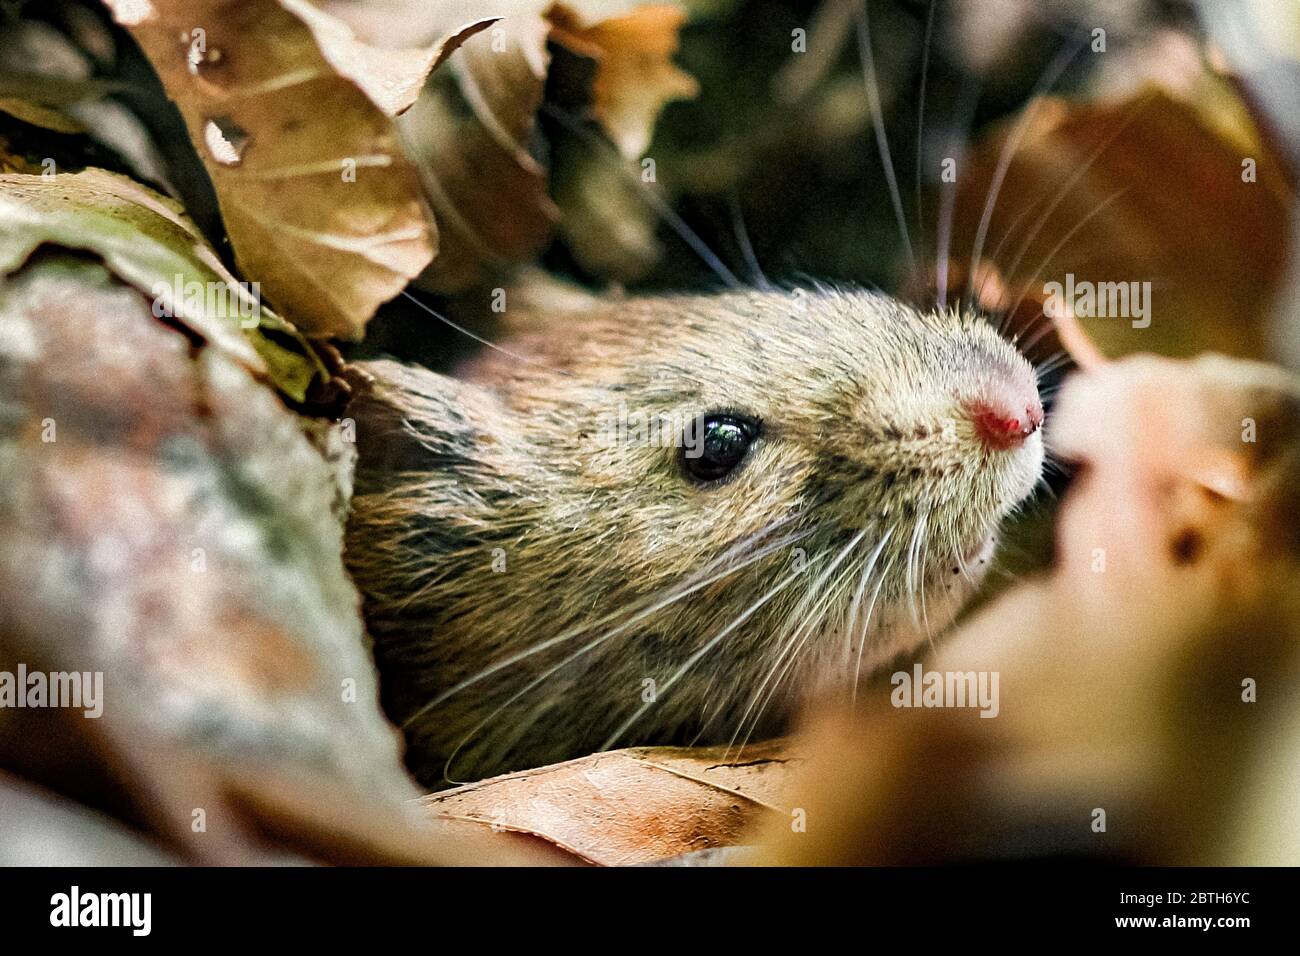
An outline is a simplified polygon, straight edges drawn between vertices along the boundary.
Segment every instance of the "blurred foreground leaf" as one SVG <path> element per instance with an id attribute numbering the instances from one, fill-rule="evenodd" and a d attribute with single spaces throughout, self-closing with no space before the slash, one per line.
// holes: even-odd
<path id="1" fill-rule="evenodd" d="M 1284 278 L 1294 186 L 1279 156 L 1262 136 L 1237 92 L 1224 77 L 1196 71 L 1183 90 L 1153 83 L 1126 95 L 1084 102 L 1055 97 L 1040 99 L 975 148 L 952 189 L 956 189 L 952 252 L 957 263 L 968 263 L 978 247 L 982 222 L 986 231 L 979 264 L 995 264 L 1015 300 L 1042 299 L 1047 282 L 1102 288 L 1148 289 L 1144 316 L 1131 304 L 1122 315 L 1077 315 L 1103 352 L 1113 355 L 1142 351 L 1186 357 L 1208 349 L 1242 357 L 1265 358 L 1269 353 L 1267 321 Z M 1000 161 L 1009 163 L 992 204 Z"/>
<path id="2" fill-rule="evenodd" d="M 998 676 L 997 713 L 985 720 L 976 707 L 899 708 L 891 705 L 894 682 L 878 681 L 862 718 L 822 717 L 802 740 L 810 758 L 793 802 L 808 809 L 806 832 L 769 825 L 764 861 L 785 864 L 917 863 L 1015 857 L 1090 857 L 1156 864 L 1296 863 L 1300 856 L 1292 805 L 1300 692 L 1300 382 L 1278 368 L 1210 356 L 1187 362 L 1139 356 L 1096 369 L 1067 383 L 1051 435 L 1057 452 L 1085 467 L 1062 506 L 1056 565 L 1050 575 L 1020 584 L 984 610 L 920 662 L 930 673 Z"/>
<path id="3" fill-rule="evenodd" d="M 342 565 L 342 517 L 349 491 L 352 450 L 340 426 L 298 417 L 253 374 L 231 347 L 154 316 L 147 298 L 98 262 L 51 250 L 0 282 L 0 672 L 81 674 L 84 691 L 76 706 L 0 707 L 0 766 L 54 792 L 97 808 L 184 862 L 239 863 L 308 859 L 341 862 L 453 862 L 466 859 L 467 836 L 436 836 L 412 803 L 417 793 L 401 767 L 398 735 L 382 716 L 355 590 Z M 71 819 L 54 796 L 17 793 L 0 777 L 0 803 L 18 810 L 0 815 L 1 849 L 30 848 L 33 828 L 73 827 L 92 843 L 74 851 L 51 840 L 41 848 L 44 862 L 74 862 L 106 852 L 136 858 L 119 829 Z"/>

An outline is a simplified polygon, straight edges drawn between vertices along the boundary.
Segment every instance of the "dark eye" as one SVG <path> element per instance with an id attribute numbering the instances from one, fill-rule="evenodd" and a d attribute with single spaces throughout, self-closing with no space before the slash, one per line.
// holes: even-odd
<path id="1" fill-rule="evenodd" d="M 711 414 L 695 420 L 688 429 L 683 446 L 683 464 L 688 476 L 699 482 L 715 482 L 725 477 L 741 463 L 759 431 L 758 422 L 745 417 L 729 414 Z"/>

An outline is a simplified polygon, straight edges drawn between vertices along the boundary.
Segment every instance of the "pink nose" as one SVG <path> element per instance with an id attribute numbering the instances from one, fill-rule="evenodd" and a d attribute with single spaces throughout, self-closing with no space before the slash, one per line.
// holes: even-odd
<path id="1" fill-rule="evenodd" d="M 1036 396 L 1026 402 L 1015 402 L 1003 399 L 980 399 L 966 403 L 966 411 L 982 441 L 991 449 L 1005 450 L 1017 447 L 1041 427 L 1043 420 L 1043 409 L 1040 401 Z"/>

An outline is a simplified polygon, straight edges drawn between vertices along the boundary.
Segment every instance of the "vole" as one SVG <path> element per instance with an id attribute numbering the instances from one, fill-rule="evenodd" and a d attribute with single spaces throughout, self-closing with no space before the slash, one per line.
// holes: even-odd
<path id="1" fill-rule="evenodd" d="M 430 787 L 556 761 L 615 745 L 731 742 L 778 732 L 807 697 L 842 687 L 914 650 L 955 616 L 987 569 L 1000 522 L 1033 492 L 1043 465 L 1042 409 L 1034 367 L 980 315 L 957 309 L 922 311 L 882 294 L 844 287 L 609 300 L 511 338 L 455 378 L 389 360 L 363 363 L 374 384 L 352 407 L 359 456 L 345 558 L 362 592 L 388 714 L 406 732 L 410 769 Z"/>

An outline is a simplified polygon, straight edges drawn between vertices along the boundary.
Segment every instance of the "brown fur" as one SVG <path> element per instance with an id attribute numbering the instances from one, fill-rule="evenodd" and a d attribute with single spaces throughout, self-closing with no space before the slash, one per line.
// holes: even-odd
<path id="1" fill-rule="evenodd" d="M 821 289 L 796 292 L 749 292 L 609 302 L 503 344 L 516 355 L 490 354 L 457 379 L 387 361 L 367 363 L 377 387 L 354 408 L 360 456 L 346 558 L 364 594 L 387 710 L 407 732 L 410 766 L 429 785 L 568 758 L 610 743 L 721 741 L 775 731 L 811 692 L 838 683 L 887 664 L 948 622 L 979 580 L 1000 520 L 1030 493 L 1042 468 L 1040 434 L 1013 452 L 990 452 L 979 441 L 960 404 L 1003 382 L 1034 389 L 1033 369 L 979 317 L 915 312 L 890 298 L 864 292 Z M 760 418 L 763 432 L 740 469 L 717 486 L 698 487 L 683 476 L 679 449 L 644 441 L 608 440 L 622 403 L 628 412 L 682 417 L 735 410 Z M 733 572 L 628 625 L 635 611 L 729 568 Z M 862 574 L 884 536 L 872 574 Z"/>

